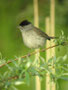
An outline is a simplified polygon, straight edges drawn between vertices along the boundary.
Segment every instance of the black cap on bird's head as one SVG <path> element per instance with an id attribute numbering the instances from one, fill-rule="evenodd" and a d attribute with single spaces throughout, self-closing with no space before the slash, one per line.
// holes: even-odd
<path id="1" fill-rule="evenodd" d="M 28 20 L 23 20 L 25 21 L 22 21 L 19 25 L 23 27 L 24 26 L 31 24 Z"/>

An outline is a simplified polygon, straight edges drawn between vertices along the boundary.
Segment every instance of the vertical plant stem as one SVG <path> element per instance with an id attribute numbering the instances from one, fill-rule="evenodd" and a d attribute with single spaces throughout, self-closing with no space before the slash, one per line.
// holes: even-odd
<path id="1" fill-rule="evenodd" d="M 46 18 L 45 19 L 45 26 L 46 28 L 45 29 L 47 34 L 50 35 L 50 24 L 49 17 L 48 17 Z M 45 89 L 46 87 L 46 90 L 50 90 L 50 77 L 48 73 L 46 75 L 46 82 L 44 83 L 46 83 L 45 87 L 46 85 Z M 50 54 L 50 48 L 47 52 L 46 50 L 46 61 L 47 63 L 50 57 L 51 57 Z M 47 41 L 46 45 L 46 49 L 48 47 L 50 47 L 50 41 Z"/>
<path id="2" fill-rule="evenodd" d="M 51 20 L 51 36 L 55 36 L 55 0 L 51 0 L 51 14 L 50 12 Z M 56 90 L 56 86 L 54 82 L 52 82 L 51 85 L 51 90 Z M 52 49 L 51 50 L 51 56 L 55 56 L 55 48 L 54 48 Z M 55 73 L 55 68 L 52 67 L 53 73 Z M 52 41 L 51 45 L 55 44 L 53 43 Z M 53 65 L 53 62 L 52 63 Z"/>
<path id="3" fill-rule="evenodd" d="M 34 25 L 37 27 L 39 27 L 38 18 L 39 20 L 38 9 L 38 0 L 34 0 Z M 36 90 L 41 90 L 40 79 L 37 75 L 36 78 Z M 40 59 L 39 61 L 39 59 L 40 53 L 38 52 L 35 56 L 35 61 L 36 59 L 38 63 L 35 65 L 39 66 Z M 36 51 L 38 50 L 37 48 Z"/>

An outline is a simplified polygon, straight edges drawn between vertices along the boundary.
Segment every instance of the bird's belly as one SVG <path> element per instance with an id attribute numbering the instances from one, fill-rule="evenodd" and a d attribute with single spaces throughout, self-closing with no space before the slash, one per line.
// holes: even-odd
<path id="1" fill-rule="evenodd" d="M 41 47 L 45 44 L 45 40 L 46 41 L 44 37 L 39 36 L 34 33 L 29 34 L 29 33 L 23 35 L 23 40 L 25 44 L 28 48 L 37 48 Z"/>

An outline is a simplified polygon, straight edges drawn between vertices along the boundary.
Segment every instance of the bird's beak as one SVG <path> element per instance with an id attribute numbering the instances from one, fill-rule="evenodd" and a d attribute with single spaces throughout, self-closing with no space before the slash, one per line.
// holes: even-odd
<path id="1" fill-rule="evenodd" d="M 22 29 L 23 29 L 21 26 L 17 26 L 17 30 L 18 28 L 22 33 Z"/>

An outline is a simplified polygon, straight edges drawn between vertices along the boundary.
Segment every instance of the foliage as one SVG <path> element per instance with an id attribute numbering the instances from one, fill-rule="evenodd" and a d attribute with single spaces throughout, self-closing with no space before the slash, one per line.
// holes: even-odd
<path id="1" fill-rule="evenodd" d="M 47 72 L 50 76 L 52 82 L 53 81 L 57 83 L 58 78 L 59 79 L 68 80 L 68 64 L 65 63 L 66 59 L 67 61 L 68 56 L 67 53 L 68 55 L 68 51 L 64 56 L 58 56 L 60 57 L 54 56 L 47 61 L 49 62 L 46 62 L 45 58 L 44 58 L 40 56 L 39 55 L 40 63 L 38 63 L 38 60 L 33 60 L 35 61 L 31 60 L 31 59 L 28 54 L 26 58 L 19 57 L 15 57 L 19 60 L 15 61 L 16 60 L 10 60 L 12 61 L 12 65 L 7 64 L 5 59 L 2 58 L 2 54 L 0 52 L 0 66 L 4 64 L 5 62 L 6 64 L 7 70 L 5 72 L 1 73 L 0 74 L 0 88 L 1 90 L 4 89 L 6 90 L 10 88 L 10 87 L 15 90 L 17 90 L 15 87 L 15 85 L 25 84 L 29 85 L 30 83 L 30 78 L 32 78 L 34 76 L 39 76 L 41 80 L 42 78 L 43 80 L 43 78 L 46 74 Z M 57 45 L 61 45 L 59 46 L 60 48 L 62 44 L 63 45 L 66 45 L 68 40 L 64 35 L 63 31 L 62 34 L 59 38 L 60 39 L 58 39 L 54 41 Z M 55 68 L 55 73 L 53 73 L 53 68 Z M 0 68 L 1 69 L 4 67 Z"/>

